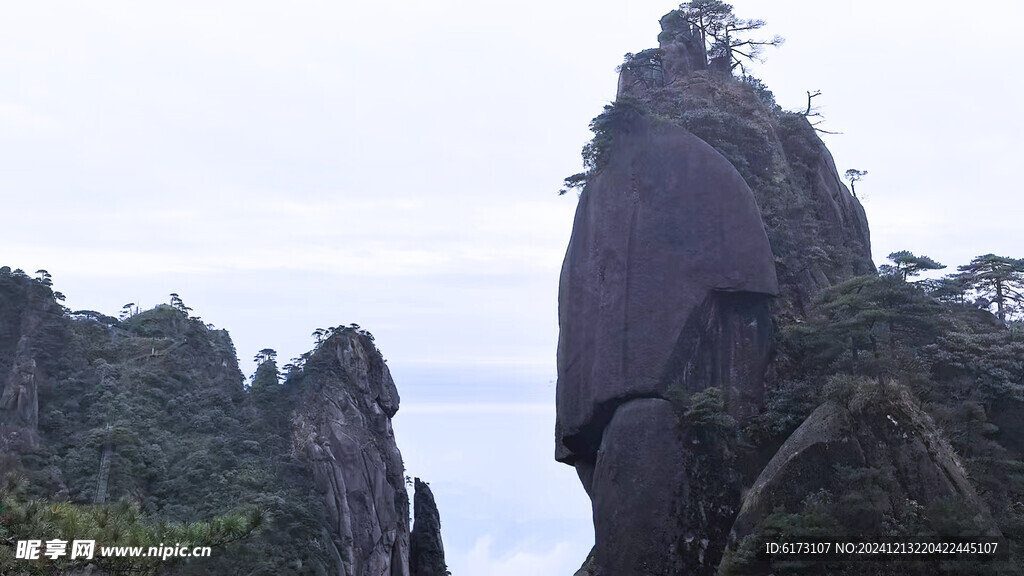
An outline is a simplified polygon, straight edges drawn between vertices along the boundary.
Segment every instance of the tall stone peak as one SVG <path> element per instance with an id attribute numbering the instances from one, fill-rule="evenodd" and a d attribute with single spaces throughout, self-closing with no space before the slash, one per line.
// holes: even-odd
<path id="1" fill-rule="evenodd" d="M 772 339 L 770 300 L 779 291 L 774 260 L 761 216 L 750 188 L 725 157 L 685 129 L 638 114 L 627 114 L 615 127 L 614 143 L 606 165 L 593 176 L 580 198 L 560 281 L 556 445 L 556 459 L 574 466 L 593 503 L 596 541 L 593 562 L 603 574 L 673 574 L 710 565 L 713 554 L 700 550 L 684 556 L 675 553 L 689 531 L 705 536 L 727 525 L 715 510 L 694 526 L 685 527 L 677 520 L 689 503 L 678 500 L 689 481 L 686 457 L 692 438 L 678 430 L 677 399 L 719 390 L 725 409 L 739 419 L 750 418 L 760 406 Z"/>
<path id="2" fill-rule="evenodd" d="M 440 518 L 433 494 L 427 483 L 415 477 L 414 484 L 414 524 L 411 536 L 409 561 L 411 576 L 447 576 L 451 573 L 447 569 L 441 535 L 441 525 Z"/>
<path id="3" fill-rule="evenodd" d="M 978 382 L 949 369 L 928 372 L 922 357 L 945 354 L 940 333 L 915 360 L 925 366 L 910 384 L 835 364 L 813 365 L 812 346 L 844 347 L 861 335 L 811 345 L 802 339 L 810 322 L 827 324 L 829 308 L 823 299 L 879 280 L 871 257 L 869 227 L 863 206 L 840 179 L 833 157 L 804 114 L 783 111 L 763 84 L 752 76 L 735 77 L 709 62 L 699 32 L 673 12 L 663 18 L 659 47 L 630 54 L 620 70 L 617 101 L 592 123 L 596 136 L 584 152 L 591 170 L 572 179 L 584 182 L 560 276 L 557 406 L 555 458 L 574 467 L 592 503 L 596 544 L 577 576 L 770 574 L 772 564 L 759 561 L 757 545 L 778 532 L 780 523 L 795 531 L 822 529 L 813 522 L 822 517 L 849 519 L 851 535 L 975 533 L 1003 543 L 991 507 L 1010 496 L 982 496 L 950 442 L 908 387 L 928 378 Z M 959 338 L 1010 339 L 964 317 Z M 971 406 L 976 421 L 1001 418 L 1004 401 Z M 976 441 L 987 455 L 1013 456 L 1013 441 Z M 932 398 L 933 412 L 948 422 L 960 399 Z M 847 503 L 872 498 L 859 521 Z M 1002 526 L 1012 528 L 1020 515 L 1006 514 Z M 1004 384 L 1009 389 L 1020 389 L 1019 375 Z M 857 344 L 851 344 L 852 365 L 858 366 Z M 928 574 L 918 566 L 899 573 Z"/>
<path id="4" fill-rule="evenodd" d="M 50 378 L 49 373 L 55 366 L 55 352 L 66 339 L 66 322 L 50 288 L 24 274 L 12 274 L 7 266 L 0 273 L 0 452 L 33 450 L 39 447 L 41 442 L 38 430 L 41 388 L 47 389 Z"/>
<path id="5" fill-rule="evenodd" d="M 367 336 L 348 330 L 336 332 L 322 343 L 305 364 L 301 382 L 302 390 L 292 417 L 293 448 L 297 457 L 309 464 L 314 485 L 323 498 L 330 538 L 330 553 L 343 568 L 342 574 L 357 576 L 409 576 L 409 504 L 404 482 L 404 467 L 390 421 L 399 408 L 398 393 L 382 355 Z"/>
<path id="6" fill-rule="evenodd" d="M 580 199 L 570 242 L 562 269 L 559 293 L 558 459 L 567 462 L 593 458 L 602 430 L 618 403 L 640 397 L 666 397 L 675 376 L 670 363 L 684 353 L 678 350 L 688 336 L 684 328 L 695 311 L 717 293 L 746 293 L 761 301 L 777 293 L 778 287 L 771 251 L 752 192 L 732 165 L 714 149 L 682 128 L 635 115 L 616 130 L 616 141 L 607 166 L 593 179 Z"/>

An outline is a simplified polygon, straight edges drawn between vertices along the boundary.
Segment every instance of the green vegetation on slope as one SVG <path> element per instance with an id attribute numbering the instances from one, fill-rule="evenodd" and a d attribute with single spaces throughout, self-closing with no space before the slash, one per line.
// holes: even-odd
<path id="1" fill-rule="evenodd" d="M 38 430 L 42 441 L 33 450 L 0 451 L 4 473 L 15 472 L 27 481 L 22 492 L 25 507 L 67 503 L 65 510 L 93 514 L 86 505 L 128 507 L 143 523 L 174 523 L 185 527 L 231 517 L 253 507 L 267 511 L 267 530 L 216 550 L 211 557 L 178 564 L 168 574 L 325 574 L 335 564 L 324 547 L 323 505 L 308 476 L 305 464 L 292 458 L 289 418 L 299 386 L 278 382 L 274 362 L 261 363 L 252 387 L 246 389 L 229 335 L 190 316 L 181 299 L 119 320 L 93 312 L 70 313 L 57 304 L 48 284 L 9 271 L 0 275 L 0 372 L 8 375 L 18 347 L 18 332 L 22 326 L 43 326 L 21 344 L 40 365 Z"/>
<path id="2" fill-rule="evenodd" d="M 1020 558 L 1024 557 L 1024 446 L 1021 418 L 1024 413 L 1024 339 L 1017 325 L 1007 325 L 985 309 L 987 301 L 965 303 L 943 302 L 928 290 L 934 283 L 905 281 L 903 270 L 891 265 L 888 274 L 855 277 L 822 293 L 803 322 L 786 325 L 778 337 L 777 378 L 769 392 L 766 411 L 741 432 L 747 443 L 758 446 L 767 459 L 816 407 L 827 401 L 847 403 L 853 398 L 881 394 L 882 402 L 903 395 L 928 415 L 961 459 L 978 494 L 987 505 L 1008 546 L 1009 562 L 994 564 L 959 561 L 934 564 L 944 572 L 1022 574 Z M 951 541 L 981 541 L 977 512 L 952 499 L 918 510 L 910 503 L 893 503 L 885 496 L 894 492 L 895 469 L 840 470 L 845 488 L 838 492 L 823 492 L 807 499 L 800 510 L 777 510 L 727 563 L 737 570 L 755 560 L 759 542 L 804 541 L 816 535 L 836 540 Z M 794 563 L 777 568 L 779 574 L 814 574 L 820 565 Z M 894 574 L 910 565 L 890 564 L 871 573 Z M 893 253 L 894 263 L 904 259 L 905 253 Z M 837 568 L 835 574 L 858 573 Z"/>

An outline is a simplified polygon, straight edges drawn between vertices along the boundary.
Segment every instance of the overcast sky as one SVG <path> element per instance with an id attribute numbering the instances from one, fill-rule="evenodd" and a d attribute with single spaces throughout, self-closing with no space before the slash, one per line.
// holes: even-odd
<path id="1" fill-rule="evenodd" d="M 180 2 L 5 3 L 0 42 L 0 265 L 50 271 L 70 307 L 114 314 L 128 301 L 151 307 L 176 291 L 204 320 L 230 330 L 246 372 L 257 349 L 272 346 L 287 360 L 310 348 L 314 328 L 357 322 L 375 334 L 404 398 L 395 429 L 410 472 L 432 483 L 441 511 L 449 563 L 455 575 L 571 575 L 592 544 L 588 502 L 571 469 L 552 462 L 557 274 L 571 227 L 575 197 L 555 195 L 563 177 L 578 171 L 588 123 L 613 97 L 621 54 L 656 45 L 657 20 L 675 5 L 651 0 L 494 3 L 464 0 L 431 2 Z M 738 15 L 762 18 L 788 41 L 754 69 L 789 110 L 804 107 L 807 90 L 818 90 L 827 128 L 843 134 L 825 137 L 839 167 L 870 171 L 857 188 L 866 198 L 876 264 L 893 250 L 908 249 L 954 266 L 986 252 L 1024 257 L 1024 236 L 1018 233 L 1024 200 L 1018 190 L 1024 80 L 1013 68 L 1019 48 L 1010 26 L 1024 15 L 1019 2 L 988 2 L 983 16 L 966 13 L 959 4 L 868 0 L 842 5 L 801 0 L 764 2 L 734 1 Z"/>

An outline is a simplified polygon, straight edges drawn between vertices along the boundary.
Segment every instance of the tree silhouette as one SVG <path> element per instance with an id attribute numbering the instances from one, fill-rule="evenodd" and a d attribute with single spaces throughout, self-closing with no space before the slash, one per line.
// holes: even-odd
<path id="1" fill-rule="evenodd" d="M 43 269 L 41 269 L 36 271 L 37 276 L 38 274 L 37 280 L 42 284 L 46 286 L 52 286 L 52 277 L 49 272 Z"/>
<path id="2" fill-rule="evenodd" d="M 1024 260 L 987 254 L 974 258 L 969 264 L 958 267 L 964 282 L 967 286 L 996 305 L 998 318 L 1006 323 L 1007 314 L 1011 309 L 1024 303 Z"/>
<path id="3" fill-rule="evenodd" d="M 276 361 L 277 353 L 274 349 L 266 348 L 261 350 L 256 354 L 254 358 L 254 362 L 258 365 L 262 364 L 268 361 Z"/>
<path id="4" fill-rule="evenodd" d="M 785 42 L 783 37 L 776 35 L 769 39 L 754 39 L 748 35 L 764 27 L 765 21 L 758 19 L 743 19 L 736 16 L 731 5 L 719 0 L 695 0 L 680 4 L 679 9 L 670 13 L 669 18 L 684 21 L 696 31 L 710 58 L 712 64 L 716 64 L 729 71 L 739 68 L 743 74 L 747 74 L 744 63 L 751 61 L 762 61 L 761 54 L 765 46 L 778 46 Z"/>
<path id="5" fill-rule="evenodd" d="M 820 96 L 822 93 L 820 89 L 813 92 L 807 90 L 807 106 L 804 112 L 798 113 L 807 119 L 809 124 L 815 131 L 827 134 L 842 134 L 839 132 L 826 130 L 819 127 L 825 120 L 817 107 L 813 105 L 813 98 Z M 814 122 L 810 118 L 815 118 Z M 849 170 L 846 175 L 849 176 Z"/>
<path id="6" fill-rule="evenodd" d="M 851 193 L 856 197 L 855 186 L 855 182 L 859 181 L 868 174 L 868 172 L 850 168 L 845 173 L 845 178 L 849 181 Z"/>
<path id="7" fill-rule="evenodd" d="M 922 271 L 943 269 L 947 267 L 939 263 L 927 256 L 916 256 L 910 251 L 903 250 L 895 252 L 889 254 L 888 259 L 894 263 L 894 265 L 886 265 L 880 266 L 880 270 L 883 274 L 888 273 L 900 277 L 903 281 L 907 281 L 908 277 L 918 276 Z"/>

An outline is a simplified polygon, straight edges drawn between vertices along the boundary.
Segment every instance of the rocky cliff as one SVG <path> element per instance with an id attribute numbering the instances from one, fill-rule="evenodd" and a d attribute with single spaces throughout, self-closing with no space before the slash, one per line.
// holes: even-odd
<path id="1" fill-rule="evenodd" d="M 13 273 L 7 266 L 0 270 L 0 299 L 7 304 L 0 308 L 0 452 L 31 451 L 38 447 L 39 400 L 40 390 L 51 386 L 49 374 L 56 370 L 55 350 L 67 339 L 62 310 L 47 287 L 23 274 Z"/>
<path id="2" fill-rule="evenodd" d="M 367 336 L 348 329 L 326 339 L 305 364 L 298 385 L 303 388 L 292 419 L 294 449 L 298 458 L 309 463 L 314 485 L 323 496 L 331 538 L 329 552 L 343 567 L 343 574 L 357 576 L 409 576 L 409 505 L 404 483 L 404 469 L 391 426 L 391 419 L 399 409 L 399 396 L 384 359 Z"/>
<path id="3" fill-rule="evenodd" d="M 959 431 L 962 396 L 938 391 L 979 390 L 969 404 L 982 422 L 1024 391 L 1024 351 L 1005 330 L 996 334 L 901 279 L 876 277 L 865 210 L 840 180 L 831 155 L 803 114 L 783 112 L 759 80 L 735 77 L 707 55 L 699 34 L 674 11 L 663 19 L 659 48 L 628 55 L 621 69 L 616 102 L 591 124 L 596 136 L 583 153 L 590 171 L 566 180 L 584 182 L 560 279 L 556 459 L 574 466 L 592 503 L 596 545 L 578 574 L 589 576 L 707 574 L 859 574 L 856 568 L 765 558 L 761 543 L 842 536 L 851 541 L 973 539 L 1011 544 L 1024 516 L 1016 512 L 992 514 L 1021 490 L 988 489 L 987 482 L 1019 482 L 1020 455 L 1007 437 L 992 443 Z M 999 359 L 976 359 L 1005 368 L 997 384 L 985 389 L 985 377 L 951 384 L 947 347 L 953 333 L 1000 340 Z M 858 564 L 873 574 L 927 573 L 934 564 Z M 990 564 L 1014 574 L 1014 563 Z M 944 314 L 965 320 L 934 321 Z"/>
<path id="4" fill-rule="evenodd" d="M 441 527 L 440 518 L 433 494 L 428 484 L 416 478 L 414 482 L 414 511 L 415 521 L 411 536 L 410 553 L 410 571 L 415 576 L 446 576 L 450 574 L 447 569 L 441 535 Z"/>
<path id="5" fill-rule="evenodd" d="M 841 181 L 832 156 L 804 115 L 780 110 L 768 88 L 752 77 L 736 78 L 711 66 L 697 33 L 674 11 L 661 20 L 660 47 L 629 56 L 621 69 L 617 101 L 632 102 L 652 114 L 688 129 L 724 155 L 743 177 L 756 198 L 776 261 L 782 296 L 778 303 L 802 313 L 819 290 L 857 274 L 873 273 L 869 229 L 864 209 Z M 664 71 L 652 76 L 651 69 Z"/>
<path id="6" fill-rule="evenodd" d="M 154 569 L 177 576 L 222 573 L 265 575 L 413 576 L 432 573 L 410 571 L 409 507 L 402 460 L 390 423 L 399 407 L 399 395 L 384 359 L 367 332 L 351 326 L 323 331 L 316 349 L 295 360 L 287 375 L 279 375 L 272 355 L 266 355 L 251 385 L 246 388 L 229 335 L 191 316 L 179 299 L 147 311 L 128 310 L 120 319 L 89 311 L 69 312 L 60 305 L 47 280 L 0 268 L 0 480 L 19 480 L 15 493 L 0 485 L 0 565 L 15 561 L 5 542 L 40 536 L 18 531 L 44 529 L 59 537 L 73 527 L 28 522 L 33 517 L 8 511 L 31 509 L 30 498 L 67 503 L 72 507 L 88 504 L 128 507 L 144 517 L 141 525 L 153 527 L 167 523 L 238 522 L 220 519 L 254 507 L 266 512 L 271 524 L 206 559 L 130 567 L 136 574 L 151 574 Z M 31 567 L 58 572 L 86 567 L 54 564 Z M 435 507 L 422 522 L 440 527 Z M 96 565 L 94 574 L 123 568 Z M 88 530 L 81 537 L 96 537 Z"/>
<path id="7" fill-rule="evenodd" d="M 670 401 L 714 388 L 726 390 L 726 408 L 740 418 L 751 415 L 758 403 L 772 335 L 767 302 L 778 289 L 771 252 L 752 193 L 736 170 L 713 148 L 678 126 L 654 122 L 637 111 L 627 110 L 615 121 L 616 142 L 607 165 L 589 184 L 580 200 L 560 282 L 556 457 L 574 466 L 594 503 L 597 561 L 608 574 L 627 574 L 643 569 L 659 575 L 682 569 L 675 551 L 689 534 L 675 519 L 691 512 L 678 496 L 691 482 L 682 462 L 689 439 L 675 432 L 676 415 Z M 695 531 L 716 530 L 706 524 Z"/>

